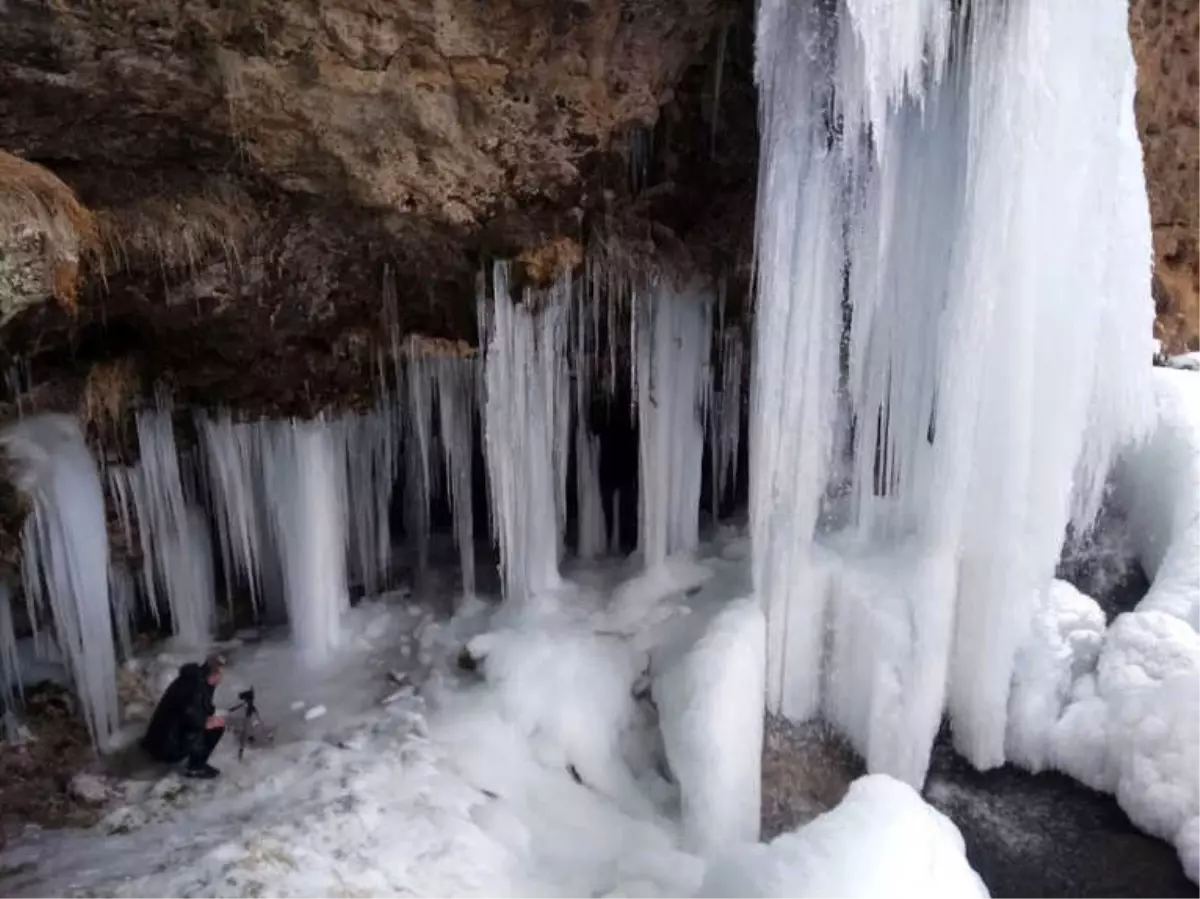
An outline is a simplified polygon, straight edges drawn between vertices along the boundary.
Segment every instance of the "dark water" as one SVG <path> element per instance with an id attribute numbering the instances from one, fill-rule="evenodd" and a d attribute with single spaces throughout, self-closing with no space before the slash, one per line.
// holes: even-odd
<path id="1" fill-rule="evenodd" d="M 1199 888 L 1185 876 L 1173 846 L 1140 832 L 1132 825 L 1113 797 L 1098 793 L 1061 774 L 1050 772 L 1035 775 L 1009 765 L 989 772 L 977 772 L 942 739 L 938 740 L 924 794 L 927 800 L 953 820 L 963 834 L 969 859 L 995 897 L 1197 897 Z"/>

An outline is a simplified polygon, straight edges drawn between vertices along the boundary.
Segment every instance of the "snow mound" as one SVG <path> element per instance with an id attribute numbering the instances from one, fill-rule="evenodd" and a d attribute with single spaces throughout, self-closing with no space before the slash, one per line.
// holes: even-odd
<path id="1" fill-rule="evenodd" d="M 989 896 L 985 886 L 966 860 L 963 838 L 951 821 L 926 803 L 912 787 L 885 775 L 868 775 L 853 782 L 841 804 L 800 828 L 769 843 L 741 847 L 709 866 L 699 895 L 741 897 L 868 896 Z"/>
<path id="2" fill-rule="evenodd" d="M 1030 636 L 1018 654 L 1009 702 L 1009 719 L 1006 737 L 1006 755 L 1012 761 L 1035 773 L 1052 766 L 1054 729 L 1071 699 L 1073 685 L 1080 676 L 1095 669 L 1106 629 L 1105 616 L 1098 603 L 1064 581 L 1056 580 L 1039 597 L 1039 604 L 1032 623 Z"/>
<path id="3" fill-rule="evenodd" d="M 667 760 L 680 787 L 681 824 L 686 845 L 704 856 L 741 842 L 758 841 L 761 809 L 761 764 L 765 678 L 765 618 L 755 598 L 741 598 L 722 606 L 707 616 L 695 615 L 689 629 L 702 628 L 698 639 L 691 643 L 685 638 L 669 643 L 654 654 L 652 692 L 657 704 Z"/>
<path id="4" fill-rule="evenodd" d="M 563 769 L 572 765 L 584 782 L 630 810 L 649 815 L 652 811 L 623 757 L 620 738 L 634 720 L 633 685 L 646 666 L 646 658 L 621 637 L 595 633 L 582 622 L 545 619 L 515 622 L 511 625 L 476 636 L 466 647 L 480 663 L 498 712 L 533 743 L 545 764 Z"/>

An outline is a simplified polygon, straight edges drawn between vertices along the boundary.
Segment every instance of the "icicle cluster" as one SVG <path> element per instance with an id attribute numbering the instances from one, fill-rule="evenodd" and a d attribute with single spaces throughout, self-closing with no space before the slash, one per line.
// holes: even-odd
<path id="1" fill-rule="evenodd" d="M 107 578 L 109 554 L 103 494 L 98 472 L 76 419 L 59 415 L 41 415 L 21 420 L 0 433 L 0 441 L 15 466 L 17 486 L 33 501 L 23 532 L 23 586 L 31 611 L 44 603 L 51 610 L 57 641 L 76 685 L 83 716 L 95 743 L 103 746 L 119 725 L 115 676 L 116 658 Z"/>
<path id="2" fill-rule="evenodd" d="M 757 231 L 758 273 L 751 448 L 754 579 L 769 619 L 768 689 L 771 706 L 799 719 L 823 710 L 854 737 L 871 767 L 920 784 L 944 706 L 950 710 L 957 746 L 981 768 L 1003 762 L 1006 705 L 1015 649 L 1027 625 L 1033 591 L 1052 577 L 1067 522 L 1085 528 L 1094 515 L 1115 448 L 1141 434 L 1146 424 L 1151 333 L 1149 218 L 1132 107 L 1134 72 L 1123 0 L 1049 0 L 887 3 L 880 0 L 763 0 L 758 8 L 757 65 L 763 138 Z M 851 474 L 846 533 L 825 539 L 817 526 L 835 463 Z M 846 368 L 838 363 L 846 307 L 851 315 Z"/>
<path id="3" fill-rule="evenodd" d="M 212 560 L 207 523 L 199 508 L 185 496 L 179 453 L 176 444 L 170 408 L 138 411 L 136 419 L 140 456 L 137 466 L 108 468 L 108 477 L 125 535 L 130 539 L 135 521 L 143 559 L 142 584 L 150 608 L 157 620 L 162 604 L 168 609 L 172 631 L 183 645 L 203 648 L 211 637 L 216 622 Z"/>

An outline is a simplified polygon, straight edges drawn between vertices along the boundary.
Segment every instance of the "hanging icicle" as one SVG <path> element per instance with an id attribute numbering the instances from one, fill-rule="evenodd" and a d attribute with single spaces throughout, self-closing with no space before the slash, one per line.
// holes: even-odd
<path id="1" fill-rule="evenodd" d="M 508 264 L 498 262 L 493 269 L 493 299 L 491 304 L 481 289 L 478 305 L 481 335 L 486 335 L 484 366 L 486 389 L 484 404 L 485 441 L 494 533 L 500 550 L 502 580 L 507 601 L 519 602 L 559 584 L 558 561 L 565 501 L 565 444 L 569 426 L 569 386 L 565 361 L 570 280 L 564 275 L 557 286 L 540 297 L 528 296 L 521 306 L 511 299 Z"/>
<path id="2" fill-rule="evenodd" d="M 282 572 L 284 596 L 293 637 L 307 664 L 320 665 L 341 644 L 342 614 L 349 606 L 346 570 L 347 544 L 347 509 L 344 436 L 340 425 L 320 419 L 306 422 L 271 423 L 264 432 L 263 471 L 269 483 L 265 501 Z"/>
<path id="3" fill-rule="evenodd" d="M 636 336 L 631 377 L 636 386 L 639 432 L 639 543 L 647 568 L 661 564 L 669 555 L 694 549 L 698 545 L 704 438 L 711 375 L 709 364 L 712 335 L 712 293 L 696 283 L 680 292 L 662 281 L 636 297 Z"/>
<path id="4" fill-rule="evenodd" d="M 156 604 L 160 586 L 164 593 L 173 632 L 183 645 L 200 648 L 206 646 L 215 628 L 215 605 L 213 593 L 212 559 L 206 526 L 197 509 L 185 497 L 171 414 L 168 408 L 138 411 L 136 418 L 140 461 L 128 474 L 143 552 L 143 580 L 146 593 L 152 606 Z"/>
<path id="5" fill-rule="evenodd" d="M 30 604 L 44 602 L 50 607 L 57 641 L 74 682 L 84 718 L 94 743 L 102 748 L 119 725 L 116 685 L 116 659 L 108 585 L 109 553 L 103 495 L 97 468 L 75 418 L 59 415 L 39 415 L 21 420 L 0 433 L 0 440 L 15 467 L 17 487 L 33 501 L 23 530 L 24 589 Z"/>

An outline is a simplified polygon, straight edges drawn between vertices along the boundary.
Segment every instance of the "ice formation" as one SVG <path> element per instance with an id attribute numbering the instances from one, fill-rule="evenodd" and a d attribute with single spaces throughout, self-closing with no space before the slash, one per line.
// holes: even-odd
<path id="1" fill-rule="evenodd" d="M 459 551 L 463 596 L 473 596 L 476 588 L 473 495 L 473 459 L 476 411 L 478 407 L 478 361 L 473 357 L 446 355 L 432 359 L 429 363 L 437 402 L 440 442 L 443 452 L 445 483 L 453 520 L 454 539 Z"/>
<path id="2" fill-rule="evenodd" d="M 375 595 L 385 588 L 391 558 L 392 540 L 390 509 L 394 484 L 398 475 L 401 455 L 401 430 L 399 409 L 384 391 L 370 412 L 348 417 L 344 422 L 346 443 L 350 560 L 350 576 L 354 582 L 362 584 L 367 595 Z"/>
<path id="3" fill-rule="evenodd" d="M 694 549 L 698 543 L 704 440 L 710 385 L 709 363 L 712 328 L 712 295 L 698 282 L 679 289 L 664 277 L 634 295 L 635 338 L 633 379 L 636 391 L 639 432 L 639 544 L 646 567 L 658 566 L 671 554 Z"/>
<path id="4" fill-rule="evenodd" d="M 724 306 L 722 302 L 718 338 L 719 383 L 714 377 L 710 416 L 710 431 L 712 478 L 712 519 L 719 519 L 721 506 L 737 479 L 742 428 L 743 388 L 746 359 L 745 347 L 740 328 L 724 326 Z"/>
<path id="5" fill-rule="evenodd" d="M 1097 602 L 1058 581 L 1040 596 L 1034 625 L 1018 656 L 1009 705 L 1007 756 L 1033 771 L 1059 769 L 1093 788 L 1112 793 L 1137 827 L 1174 843 L 1189 875 L 1196 881 L 1196 859 L 1200 858 L 1200 834 L 1195 823 L 1200 812 L 1200 633 L 1196 632 L 1200 589 L 1196 495 L 1200 445 L 1200 376 L 1155 368 L 1158 423 L 1149 440 L 1121 457 L 1115 471 L 1116 495 L 1138 536 L 1140 561 L 1154 582 L 1135 610 L 1118 616 L 1107 629 Z"/>
<path id="6" fill-rule="evenodd" d="M 74 681 L 85 721 L 95 743 L 103 746 L 119 725 L 116 686 L 116 658 L 108 587 L 109 553 L 103 493 L 98 472 L 76 419 L 59 415 L 40 415 L 22 420 L 0 432 L 0 441 L 16 467 L 16 484 L 34 503 L 23 530 L 23 588 L 31 608 L 45 603 L 51 610 L 56 636 Z"/>
<path id="7" fill-rule="evenodd" d="M 699 896 L 783 897 L 832 896 L 851 897 L 934 895 L 964 897 L 987 897 L 990 893 L 967 861 L 962 835 L 951 821 L 929 805 L 909 786 L 881 774 L 856 779 L 840 804 L 808 824 L 765 845 L 755 844 L 731 848 L 726 856 L 708 867 Z"/>
<path id="8" fill-rule="evenodd" d="M 694 614 L 690 629 L 700 630 L 686 635 L 682 649 L 667 643 L 652 656 L 652 691 L 658 710 L 666 756 L 680 789 L 681 825 L 687 847 L 704 856 L 726 851 L 734 844 L 755 842 L 759 839 L 763 713 L 765 621 L 758 602 L 748 597 L 721 604 L 708 615 Z"/>
<path id="9" fill-rule="evenodd" d="M 130 533 L 131 521 L 136 521 L 141 551 L 146 563 L 142 568 L 143 587 L 154 615 L 160 615 L 160 596 L 169 615 L 172 631 L 183 644 L 200 648 L 207 644 L 216 623 L 211 549 L 205 520 L 197 507 L 186 498 L 170 408 L 138 411 L 136 421 L 140 458 L 136 466 L 109 468 L 108 475 L 127 537 Z"/>
<path id="10" fill-rule="evenodd" d="M 479 300 L 480 332 L 484 337 L 484 427 L 493 529 L 499 548 L 505 598 L 516 603 L 559 584 L 558 562 L 565 502 L 567 436 L 570 422 L 569 387 L 566 365 L 567 318 L 571 281 L 566 275 L 542 297 L 527 295 L 520 305 L 511 297 L 508 265 L 500 262 L 493 268 L 490 304 L 482 285 Z"/>
<path id="11" fill-rule="evenodd" d="M 792 717 L 863 718 L 857 740 L 871 768 L 919 785 L 944 707 L 949 709 L 957 746 L 979 767 L 1003 762 L 1006 708 L 1015 655 L 1033 615 L 1032 598 L 1051 580 L 1067 523 L 1085 529 L 1094 514 L 1114 452 L 1146 430 L 1151 329 L 1149 218 L 1133 111 L 1134 71 L 1124 3 L 976 2 L 967 15 L 938 0 L 892 5 L 843 1 L 832 18 L 823 3 L 765 2 L 759 6 L 756 66 L 763 137 L 757 230 L 758 274 L 751 432 L 753 575 L 768 616 L 769 704 Z M 827 622 L 838 639 L 875 659 L 852 668 L 855 682 L 829 689 L 821 659 Z M 824 503 L 843 447 L 849 448 L 847 504 Z M 850 319 L 845 367 L 838 359 L 844 312 Z"/>
<path id="12" fill-rule="evenodd" d="M 347 535 L 347 503 L 343 445 L 339 445 L 340 429 L 325 420 L 273 424 L 267 440 L 268 454 L 264 474 L 268 479 L 268 508 L 281 566 L 288 616 L 294 639 L 309 663 L 320 664 L 340 645 L 341 615 L 349 605 L 346 571 Z"/>
<path id="13" fill-rule="evenodd" d="M 23 693 L 23 686 L 12 614 L 11 592 L 7 583 L 0 580 L 0 702 L 6 709 L 10 702 L 10 697 Z"/>

